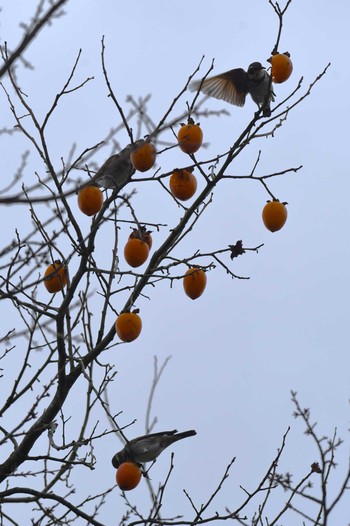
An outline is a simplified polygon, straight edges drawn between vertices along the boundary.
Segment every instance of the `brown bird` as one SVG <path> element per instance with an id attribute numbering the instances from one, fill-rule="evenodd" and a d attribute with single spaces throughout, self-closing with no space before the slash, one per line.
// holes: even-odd
<path id="1" fill-rule="evenodd" d="M 192 436 L 196 435 L 196 431 L 192 430 L 184 432 L 178 433 L 177 430 L 167 431 L 140 436 L 128 442 L 122 450 L 114 455 L 111 462 L 116 469 L 123 463 L 129 461 L 139 464 L 150 462 L 154 462 L 158 456 L 162 453 L 162 451 L 176 441 Z"/>
<path id="2" fill-rule="evenodd" d="M 241 68 L 237 68 L 215 76 L 192 82 L 189 87 L 190 91 L 201 91 L 205 94 L 212 97 L 223 100 L 237 106 L 244 106 L 247 94 L 249 93 L 256 104 L 263 109 L 263 115 L 267 117 L 271 115 L 270 102 L 275 100 L 271 85 L 271 77 L 260 62 L 255 62 L 249 65 L 247 72 Z"/>

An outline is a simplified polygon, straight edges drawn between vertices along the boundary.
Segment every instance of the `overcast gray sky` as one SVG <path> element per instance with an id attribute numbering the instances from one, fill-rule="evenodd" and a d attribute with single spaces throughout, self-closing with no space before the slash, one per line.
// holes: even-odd
<path id="1" fill-rule="evenodd" d="M 280 51 L 290 51 L 295 68 L 289 82 L 275 87 L 277 102 L 295 87 L 302 76 L 304 90 L 330 61 L 331 67 L 306 100 L 290 116 L 273 138 L 256 140 L 229 170 L 233 174 L 249 174 L 261 148 L 262 152 L 258 175 L 303 165 L 302 171 L 271 180 L 270 188 L 277 197 L 288 202 L 288 221 L 281 231 L 272 235 L 262 224 L 261 211 L 268 197 L 262 186 L 248 181 L 227 181 L 217 187 L 212 204 L 194 230 L 176 250 L 183 258 L 199 249 L 210 251 L 241 240 L 249 248 L 265 243 L 259 254 L 249 253 L 233 261 L 232 271 L 251 280 L 232 280 L 220 269 L 209 272 L 207 289 L 201 298 L 193 302 L 184 295 L 181 283 L 163 284 L 150 292 L 151 301 L 143 299 L 138 302 L 143 321 L 143 333 L 136 342 L 107 352 L 105 359 L 116 363 L 119 374 L 110 395 L 116 412 L 122 410 L 121 424 L 137 418 L 137 423 L 129 430 L 130 438 L 143 433 L 145 408 L 152 377 L 154 354 L 162 361 L 172 355 L 158 388 L 153 408 L 158 420 L 156 430 L 196 428 L 198 435 L 174 446 L 176 467 L 170 486 L 171 502 L 165 502 L 163 514 L 190 514 L 190 508 L 181 488 L 186 488 L 198 504 L 205 500 L 218 482 L 233 455 L 238 458 L 214 508 L 233 507 L 242 496 L 240 484 L 251 490 L 262 476 L 280 444 L 287 426 L 292 426 L 280 471 L 294 471 L 298 479 L 318 457 L 300 422 L 291 417 L 290 389 L 297 390 L 302 406 L 310 406 L 320 433 L 332 434 L 335 426 L 348 444 L 349 404 L 349 223 L 349 141 L 348 132 L 350 75 L 348 66 L 350 3 L 346 0 L 308 2 L 294 0 L 285 18 Z M 66 16 L 41 32 L 24 56 L 35 65 L 35 71 L 19 69 L 21 85 L 39 115 L 44 115 L 55 95 L 62 87 L 81 47 L 83 54 L 77 72 L 78 82 L 89 76 L 96 77 L 83 91 L 65 98 L 49 129 L 50 147 L 58 166 L 74 142 L 81 150 L 100 141 L 111 127 L 119 123 L 119 117 L 107 94 L 101 70 L 101 36 L 105 35 L 107 66 L 114 89 L 123 104 L 128 93 L 137 97 L 151 93 L 150 112 L 156 122 L 205 54 L 203 75 L 214 57 L 216 74 L 257 60 L 265 64 L 276 38 L 277 18 L 266 0 L 248 0 L 244 2 L 198 0 L 169 2 L 151 0 L 85 2 L 70 0 Z M 227 150 L 256 109 L 250 98 L 242 109 L 214 100 L 206 102 L 210 109 L 226 108 L 231 116 L 200 120 L 208 147 L 197 155 L 200 160 Z M 32 0 L 2 2 L 0 37 L 14 47 L 21 35 L 18 22 L 27 20 L 37 3 Z M 170 223 L 182 214 L 173 205 L 159 217 L 151 185 L 145 185 L 135 198 L 135 207 L 144 221 Z M 105 453 L 94 472 L 85 472 L 81 485 L 99 491 L 105 477 L 115 478 L 109 459 L 121 444 L 110 436 L 101 445 Z M 28 146 L 18 137 L 18 151 L 3 149 L 0 160 L 3 177 L 17 169 L 20 152 Z M 114 525 L 124 509 L 117 489 L 100 519 Z M 165 452 L 152 470 L 152 481 L 163 480 L 169 466 L 170 453 Z M 330 526 L 350 523 L 349 505 L 345 503 L 331 519 Z M 149 504 L 146 486 L 142 484 L 129 496 L 141 506 Z M 335 479 L 347 470 L 347 444 L 341 451 Z M 26 178 L 30 181 L 41 162 L 33 153 Z M 13 221 L 13 227 L 22 225 L 14 209 L 1 211 Z M 12 121 L 2 94 L 0 104 L 7 123 Z M 303 522 L 291 516 L 283 526 L 294 526 Z M 95 161 L 99 165 L 105 160 L 101 151 Z M 166 158 L 159 159 L 160 166 L 166 170 Z"/>

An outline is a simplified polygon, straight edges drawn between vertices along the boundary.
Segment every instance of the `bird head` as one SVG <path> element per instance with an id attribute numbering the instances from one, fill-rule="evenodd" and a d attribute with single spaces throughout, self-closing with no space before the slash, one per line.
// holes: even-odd
<path id="1" fill-rule="evenodd" d="M 258 80 L 264 77 L 265 75 L 265 69 L 260 62 L 254 62 L 249 65 L 247 73 L 249 79 L 252 80 Z"/>
<path id="2" fill-rule="evenodd" d="M 115 454 L 112 459 L 112 464 L 117 470 L 121 464 L 125 461 L 124 456 L 121 451 L 120 453 Z"/>

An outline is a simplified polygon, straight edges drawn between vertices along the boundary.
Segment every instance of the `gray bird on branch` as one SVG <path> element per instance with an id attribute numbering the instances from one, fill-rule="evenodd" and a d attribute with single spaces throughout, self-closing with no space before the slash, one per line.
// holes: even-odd
<path id="1" fill-rule="evenodd" d="M 136 145 L 130 144 L 118 153 L 108 158 L 89 182 L 83 185 L 84 187 L 88 184 L 95 184 L 106 189 L 113 189 L 118 188 L 119 191 L 128 183 L 135 172 L 135 169 L 130 160 L 130 154 Z"/>
<path id="2" fill-rule="evenodd" d="M 177 430 L 172 430 L 144 435 L 136 438 L 128 442 L 123 449 L 114 455 L 111 462 L 116 469 L 123 463 L 129 461 L 138 464 L 142 464 L 148 462 L 155 462 L 158 456 L 162 453 L 164 449 L 168 447 L 175 442 L 182 439 L 196 435 L 196 431 L 192 430 L 178 433 Z"/>

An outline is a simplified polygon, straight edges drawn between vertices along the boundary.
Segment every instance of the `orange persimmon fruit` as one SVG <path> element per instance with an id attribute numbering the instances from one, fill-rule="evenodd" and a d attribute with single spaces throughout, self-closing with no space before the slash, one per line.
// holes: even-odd
<path id="1" fill-rule="evenodd" d="M 67 268 L 60 260 L 56 260 L 53 264 L 50 264 L 46 269 L 44 275 L 44 284 L 49 293 L 54 293 L 58 292 L 66 286 L 67 282 Z"/>
<path id="2" fill-rule="evenodd" d="M 129 236 L 129 239 L 136 238 L 136 239 L 140 239 L 148 244 L 150 250 L 152 247 L 153 240 L 151 235 L 151 231 L 147 230 L 146 226 L 142 225 L 141 224 L 139 228 L 134 228 Z"/>
<path id="3" fill-rule="evenodd" d="M 92 186 L 87 186 L 79 190 L 78 195 L 78 204 L 79 208 L 85 215 L 90 216 L 94 215 L 101 210 L 103 203 L 103 194 L 101 190 L 96 186 L 90 185 Z"/>
<path id="4" fill-rule="evenodd" d="M 153 144 L 149 142 L 143 141 L 145 140 L 140 140 L 140 145 L 135 147 L 135 149 L 131 152 L 130 157 L 131 162 L 135 169 L 141 172 L 145 172 L 152 168 L 155 162 L 156 158 L 156 150 Z"/>
<path id="5" fill-rule="evenodd" d="M 183 284 L 184 290 L 187 296 L 194 300 L 200 297 L 203 293 L 206 287 L 207 277 L 206 279 L 206 274 L 203 270 L 196 267 L 188 269 L 183 279 Z"/>
<path id="6" fill-rule="evenodd" d="M 149 244 L 141 239 L 135 238 L 129 238 L 124 248 L 124 257 L 126 261 L 131 267 L 135 268 L 140 266 L 147 260 L 149 253 Z"/>
<path id="7" fill-rule="evenodd" d="M 266 228 L 272 232 L 275 232 L 281 229 L 284 225 L 287 219 L 287 214 L 288 216 L 286 205 L 288 203 L 282 203 L 276 199 L 272 201 L 268 201 L 264 207 L 262 212 L 262 216 L 263 222 Z"/>
<path id="8" fill-rule="evenodd" d="M 141 479 L 142 474 L 141 470 L 138 465 L 132 462 L 123 462 L 118 468 L 116 474 L 116 481 L 118 485 L 121 490 L 126 491 L 132 490 L 137 487 Z"/>
<path id="9" fill-rule="evenodd" d="M 142 328 L 142 321 L 138 313 L 138 309 L 136 309 L 132 312 L 122 312 L 117 318 L 115 324 L 116 333 L 123 342 L 131 342 L 135 340 L 140 335 Z"/>
<path id="10" fill-rule="evenodd" d="M 271 56 L 268 60 L 271 64 L 271 73 L 272 79 L 274 83 L 282 83 L 286 81 L 290 77 L 293 70 L 293 65 L 288 52 L 281 54 L 278 53 Z"/>
<path id="11" fill-rule="evenodd" d="M 180 149 L 184 152 L 188 154 L 192 154 L 199 150 L 202 144 L 203 138 L 203 134 L 202 130 L 199 125 L 200 124 L 195 124 L 192 118 L 189 118 L 187 124 L 182 124 L 177 136 L 179 144 Z"/>
<path id="12" fill-rule="evenodd" d="M 182 201 L 185 201 L 191 198 L 195 194 L 197 187 L 197 182 L 196 178 L 190 170 L 184 169 L 175 169 L 170 178 L 170 189 L 173 196 Z"/>

